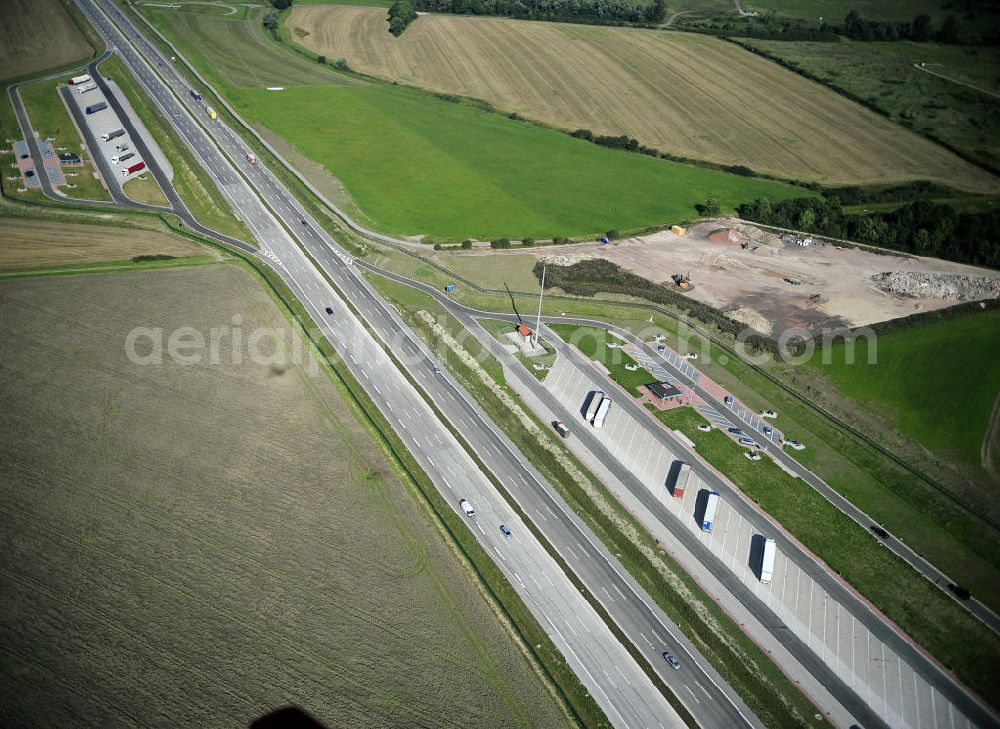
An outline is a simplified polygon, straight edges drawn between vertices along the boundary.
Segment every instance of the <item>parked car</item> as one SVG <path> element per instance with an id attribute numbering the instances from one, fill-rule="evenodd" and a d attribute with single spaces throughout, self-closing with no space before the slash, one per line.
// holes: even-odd
<path id="1" fill-rule="evenodd" d="M 499 528 L 501 532 L 505 537 L 505 538 L 510 539 L 512 535 L 511 531 L 505 524 L 501 524 Z"/>
<path id="2" fill-rule="evenodd" d="M 332 315 L 333 314 L 333 310 L 332 307 L 327 306 L 325 309 L 325 310 L 328 315 Z"/>
<path id="3" fill-rule="evenodd" d="M 794 440 L 785 440 L 783 444 L 787 445 L 796 450 L 802 450 L 806 447 L 800 441 Z"/>
<path id="4" fill-rule="evenodd" d="M 691 360 L 697 360 L 699 356 L 696 352 L 689 352 L 691 351 L 687 352 L 682 356 L 686 359 Z"/>
<path id="5" fill-rule="evenodd" d="M 727 405 L 732 405 L 734 401 L 733 397 L 730 395 L 726 395 L 724 398 L 724 403 Z"/>
<path id="6" fill-rule="evenodd" d="M 748 437 L 744 436 L 739 438 L 738 442 L 742 445 L 756 449 L 759 448 L 758 444 L 752 439 Z"/>
<path id="7" fill-rule="evenodd" d="M 772 410 L 768 409 L 761 412 L 762 417 L 771 418 L 777 418 L 777 413 Z"/>
<path id="8" fill-rule="evenodd" d="M 659 353 L 664 353 L 666 350 L 666 346 L 661 344 L 657 346 L 656 351 Z"/>
<path id="9" fill-rule="evenodd" d="M 459 504 L 462 509 L 467 516 L 471 517 L 475 516 L 476 512 L 469 501 L 463 498 L 459 500 Z"/>
<path id="10" fill-rule="evenodd" d="M 730 434 L 738 435 L 742 435 L 742 431 L 740 428 L 736 427 L 731 427 L 727 429 Z"/>
<path id="11" fill-rule="evenodd" d="M 745 457 L 752 461 L 758 461 L 762 459 L 758 451 L 754 450 L 750 450 L 744 453 Z"/>
<path id="12" fill-rule="evenodd" d="M 636 364 L 630 363 L 629 364 L 625 364 L 624 367 L 626 371 L 634 372 L 638 370 L 638 366 Z"/>
<path id="13" fill-rule="evenodd" d="M 670 652 L 664 651 L 662 655 L 663 657 L 673 669 L 678 670 L 680 667 L 680 663 Z"/>
<path id="14" fill-rule="evenodd" d="M 769 436 L 773 434 L 773 430 L 772 428 L 768 426 L 764 426 L 763 431 L 765 435 Z"/>
<path id="15" fill-rule="evenodd" d="M 697 426 L 698 431 L 707 432 L 711 431 L 711 427 L 710 425 L 705 423 L 702 423 Z"/>

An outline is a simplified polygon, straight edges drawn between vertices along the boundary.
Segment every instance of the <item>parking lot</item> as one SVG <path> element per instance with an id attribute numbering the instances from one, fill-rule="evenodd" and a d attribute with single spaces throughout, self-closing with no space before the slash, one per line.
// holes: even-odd
<path id="1" fill-rule="evenodd" d="M 948 728 L 973 726 L 953 706 L 814 579 L 825 569 L 775 524 L 742 499 L 736 487 L 727 481 L 718 489 L 721 497 L 712 532 L 701 531 L 700 519 L 708 489 L 698 471 L 715 471 L 695 456 L 682 455 L 696 466 L 682 499 L 672 497 L 666 481 L 676 455 L 656 434 L 663 426 L 651 417 L 635 417 L 619 404 L 629 398 L 620 388 L 607 392 L 614 402 L 602 428 L 594 428 L 583 417 L 589 400 L 597 385 L 585 366 L 560 355 L 545 382 L 545 387 L 572 411 L 574 423 L 567 423 L 571 429 L 587 428 L 626 469 L 636 476 L 665 509 L 706 547 L 806 645 L 892 727 Z M 756 535 L 774 538 L 778 545 L 771 583 L 762 584 L 751 560 L 751 546 Z M 580 441 L 569 438 L 565 444 L 576 452 L 582 448 Z M 590 454 L 577 452 L 581 459 Z"/>

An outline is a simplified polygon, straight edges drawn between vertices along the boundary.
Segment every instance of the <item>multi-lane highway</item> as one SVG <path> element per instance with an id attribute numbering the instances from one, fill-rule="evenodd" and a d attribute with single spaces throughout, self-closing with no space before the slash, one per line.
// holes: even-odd
<path id="1" fill-rule="evenodd" d="M 656 686 L 665 682 L 701 726 L 735 727 L 761 725 L 592 534 L 566 507 L 548 483 L 522 459 L 507 438 L 447 375 L 437 373 L 435 363 L 412 332 L 358 274 L 348 255 L 333 242 L 265 166 L 248 163 L 249 150 L 237 134 L 219 121 L 210 121 L 171 65 L 112 3 L 78 0 L 86 15 L 120 55 L 204 166 L 260 244 L 260 253 L 282 276 L 454 508 L 460 495 L 474 501 L 478 514 L 472 524 L 475 534 L 489 550 L 616 726 L 679 726 L 679 718 Z M 631 644 L 629 653 L 569 581 L 543 544 L 555 550 Z M 161 174 L 157 178 L 178 214 L 201 232 Z M 869 728 L 881 723 L 847 694 L 844 701 Z M 671 671 L 659 655 L 670 649 L 683 661 L 682 671 Z M 489 476 L 496 479 L 518 507 L 513 510 Z M 511 540 L 500 534 L 499 523 L 512 527 Z M 518 515 L 529 517 L 537 529 L 537 538 Z M 469 457 L 471 449 L 486 472 Z M 457 310 L 468 321 L 475 313 Z M 656 683 L 645 673 L 651 667 L 656 676 Z"/>
<path id="2" fill-rule="evenodd" d="M 760 722 L 707 665 L 589 530 L 572 515 L 544 479 L 520 457 L 509 441 L 448 375 L 439 372 L 419 341 L 351 265 L 350 257 L 338 247 L 264 166 L 250 164 L 244 142 L 221 122 L 208 120 L 201 105 L 188 95 L 184 80 L 113 4 L 80 0 L 82 10 L 123 59 L 190 148 L 194 151 L 261 246 L 261 254 L 281 275 L 456 511 L 458 497 L 466 497 L 477 506 L 472 529 L 506 574 L 610 718 L 618 726 L 681 726 L 680 718 L 656 684 L 665 682 L 702 727 L 760 726 Z M 553 548 L 631 642 L 631 654 L 573 585 L 544 547 L 543 540 Z M 680 672 L 670 669 L 659 654 L 670 649 L 685 662 Z M 514 510 L 487 475 L 495 477 L 518 506 Z M 538 538 L 517 515 L 531 515 Z M 512 529 L 509 540 L 499 529 L 501 522 Z M 462 433 L 462 444 L 443 420 Z M 485 467 L 486 473 L 469 456 L 471 450 Z"/>

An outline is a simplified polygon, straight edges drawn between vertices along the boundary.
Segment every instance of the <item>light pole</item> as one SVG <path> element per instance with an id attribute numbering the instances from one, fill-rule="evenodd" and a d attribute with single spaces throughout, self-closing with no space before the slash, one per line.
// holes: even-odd
<path id="1" fill-rule="evenodd" d="M 543 273 L 541 279 L 541 284 L 537 317 L 536 322 L 536 328 L 534 333 L 533 342 L 534 349 L 538 347 L 538 340 L 540 325 L 540 320 L 542 308 L 542 302 L 543 298 L 546 269 L 547 265 L 543 263 Z"/>

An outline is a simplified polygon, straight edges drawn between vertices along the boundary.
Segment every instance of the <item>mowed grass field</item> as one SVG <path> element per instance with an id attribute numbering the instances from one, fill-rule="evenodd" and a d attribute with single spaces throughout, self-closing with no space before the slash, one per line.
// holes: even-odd
<path id="1" fill-rule="evenodd" d="M 288 86 L 283 92 L 267 92 L 251 79 L 213 67 L 215 54 L 233 52 L 253 64 L 271 63 L 269 54 L 277 51 L 291 68 L 307 62 L 263 37 L 243 30 L 240 22 L 198 15 L 144 10 L 192 58 L 201 58 L 200 67 L 247 119 L 285 139 L 302 155 L 318 162 L 342 183 L 351 202 L 347 208 L 370 225 L 401 235 L 427 235 L 446 239 L 573 235 L 672 223 L 695 215 L 694 205 L 716 195 L 726 209 L 758 196 L 780 199 L 803 194 L 801 188 L 736 176 L 603 148 L 542 127 L 483 110 L 472 105 L 450 102 L 417 90 L 380 83 Z M 273 64 L 271 82 L 280 83 L 281 65 Z M 317 73 L 336 75 L 316 65 Z"/>
<path id="2" fill-rule="evenodd" d="M 874 408 L 906 435 L 942 458 L 972 468 L 983 468 L 984 442 L 1000 389 L 1000 359 L 996 355 L 996 346 L 1000 339 L 1000 311 L 993 310 L 915 326 L 879 336 L 874 345 L 877 364 L 868 364 L 870 343 L 861 338 L 854 345 L 853 363 L 848 363 L 844 343 L 831 346 L 830 364 L 823 364 L 819 355 L 809 364 L 810 368 L 828 379 L 845 395 L 865 407 Z"/>
<path id="3" fill-rule="evenodd" d="M 248 337 L 261 328 L 288 331 L 288 323 L 253 277 L 236 265 L 219 264 L 178 270 L 0 283 L 0 328 L 5 344 L 0 364 L 0 442 L 3 566 L 0 570 L 0 682 L 5 686 L 0 721 L 3 726 L 247 726 L 259 716 L 289 703 L 301 706 L 329 727 L 419 726 L 462 727 L 566 726 L 560 711 L 437 528 L 328 379 L 291 360 L 251 361 Z M 192 327 L 208 339 L 212 328 L 225 327 L 217 364 L 178 365 L 164 352 L 164 364 L 134 365 L 125 354 L 125 336 L 135 326 L 163 327 L 165 339 L 179 327 Z M 232 345 L 233 317 L 242 317 L 243 347 Z M 270 337 L 261 342 L 261 353 L 274 352 Z"/>
<path id="4" fill-rule="evenodd" d="M 0 5 L 0 80 L 13 79 L 88 58 L 92 55 L 92 49 L 69 15 L 58 0 L 1 0 Z"/>
<path id="5" fill-rule="evenodd" d="M 295 88 L 277 94 L 256 90 L 233 90 L 230 95 L 240 113 L 289 140 L 305 156 L 321 162 L 342 182 L 359 210 L 382 229 L 404 235 L 423 234 L 445 239 L 575 235 L 669 223 L 694 216 L 694 205 L 716 195 L 725 209 L 757 196 L 781 199 L 802 194 L 800 189 L 611 150 L 547 129 L 462 104 L 447 102 L 416 90 L 379 84 L 362 88 L 328 87 Z"/>
<path id="6" fill-rule="evenodd" d="M 182 237 L 158 231 L 102 225 L 0 217 L 0 269 L 12 269 L 124 259 L 144 255 L 169 255 L 177 258 L 208 255 L 219 256 L 211 249 L 197 244 Z"/>
<path id="7" fill-rule="evenodd" d="M 586 128 L 600 134 L 628 134 L 646 145 L 684 157 L 746 167 L 786 178 L 832 184 L 877 183 L 925 178 L 971 192 L 1000 191 L 1000 181 L 945 149 L 791 71 L 724 41 L 701 35 L 646 30 L 427 14 L 415 20 L 398 40 L 386 32 L 384 12 L 373 8 L 308 6 L 294 9 L 286 22 L 298 43 L 329 58 L 345 58 L 354 70 L 434 91 L 484 99 L 498 108 L 565 129 Z"/>
<path id="8" fill-rule="evenodd" d="M 1000 65 L 1000 48 L 987 46 L 951 46 L 928 43 L 895 42 L 877 43 L 840 42 L 830 43 L 763 41 L 754 39 L 741 41 L 760 49 L 824 80 L 831 85 L 866 100 L 894 120 L 911 125 L 914 129 L 944 141 L 976 160 L 1000 168 L 1000 86 L 996 70 Z M 959 83 L 933 75 L 929 71 L 949 77 Z M 924 70 L 915 67 L 915 63 L 925 63 Z M 961 84 L 969 84 L 983 91 L 979 91 Z"/>

